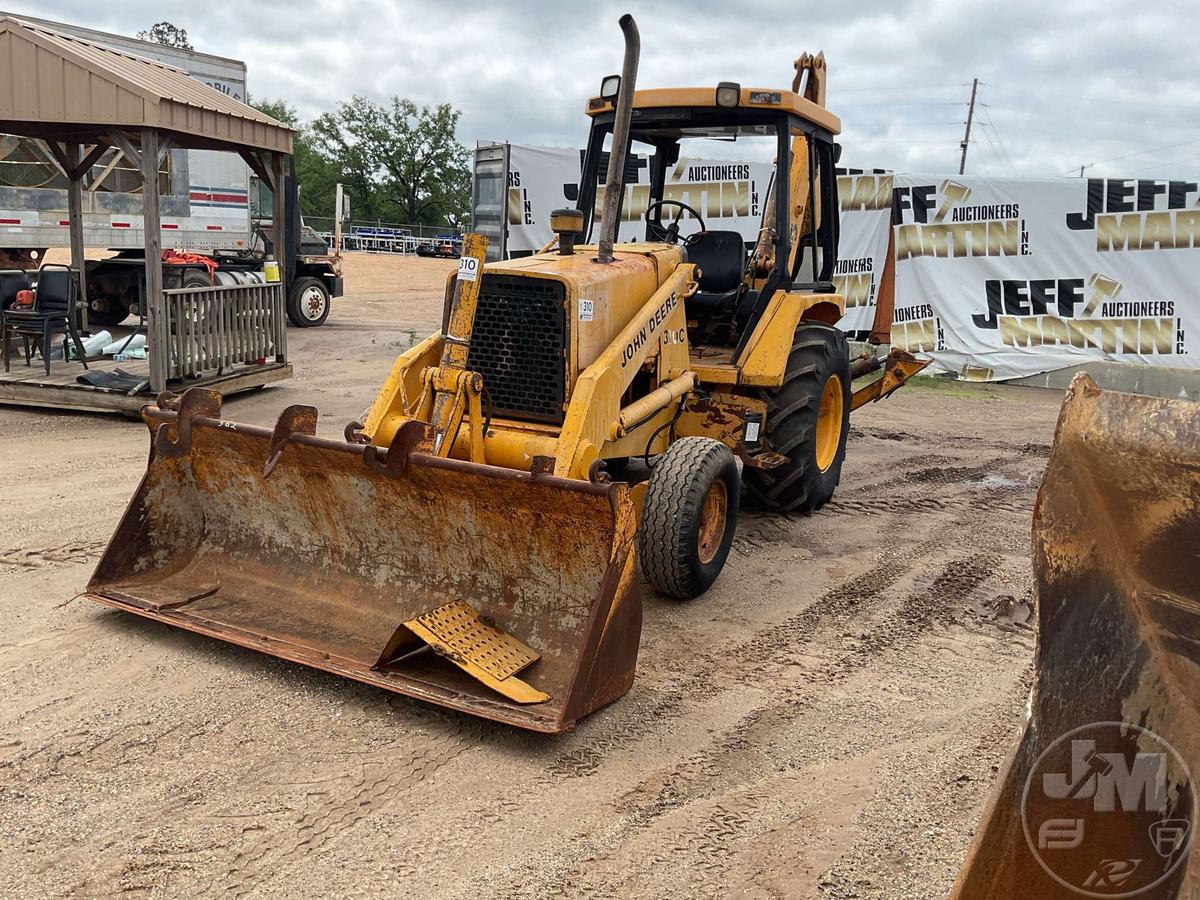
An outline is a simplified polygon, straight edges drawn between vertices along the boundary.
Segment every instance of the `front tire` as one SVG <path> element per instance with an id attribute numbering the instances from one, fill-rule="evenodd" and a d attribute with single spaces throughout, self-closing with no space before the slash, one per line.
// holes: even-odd
<path id="1" fill-rule="evenodd" d="M 287 307 L 287 314 L 293 324 L 303 328 L 320 326 L 327 320 L 330 309 L 330 297 L 328 289 L 322 280 L 314 277 L 300 277 L 293 283 Z"/>
<path id="2" fill-rule="evenodd" d="M 741 487 L 735 458 L 727 446 L 711 438 L 687 437 L 675 441 L 656 461 L 645 493 L 638 539 L 638 549 L 642 575 L 649 584 L 664 595 L 690 600 L 705 592 L 718 577 L 726 561 L 734 535 L 740 500 Z"/>
<path id="3" fill-rule="evenodd" d="M 818 322 L 801 322 L 795 333 L 782 386 L 759 392 L 768 405 L 765 427 L 765 447 L 788 458 L 786 463 L 773 469 L 744 469 L 746 492 L 753 502 L 768 510 L 809 514 L 824 505 L 832 497 L 840 478 L 848 436 L 851 393 L 850 361 L 844 334 L 834 326 Z"/>

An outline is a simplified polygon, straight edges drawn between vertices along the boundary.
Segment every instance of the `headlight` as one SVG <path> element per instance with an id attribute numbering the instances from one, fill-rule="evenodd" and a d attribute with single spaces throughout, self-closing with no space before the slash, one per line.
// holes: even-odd
<path id="1" fill-rule="evenodd" d="M 603 99 L 612 101 L 617 97 L 620 88 L 621 78 L 619 75 L 611 75 L 604 78 L 601 84 L 600 95 Z"/>
<path id="2" fill-rule="evenodd" d="M 739 106 L 741 90 L 740 85 L 736 83 L 726 82 L 722 82 L 718 84 L 716 91 L 716 105 L 723 107 L 734 107 Z"/>

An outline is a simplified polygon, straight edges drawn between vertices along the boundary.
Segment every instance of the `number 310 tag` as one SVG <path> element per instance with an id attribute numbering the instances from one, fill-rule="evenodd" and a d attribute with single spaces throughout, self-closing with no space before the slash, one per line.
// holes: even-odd
<path id="1" fill-rule="evenodd" d="M 476 258 L 468 256 L 464 256 L 459 259 L 458 274 L 458 278 L 463 281 L 476 281 L 479 267 L 479 262 Z"/>

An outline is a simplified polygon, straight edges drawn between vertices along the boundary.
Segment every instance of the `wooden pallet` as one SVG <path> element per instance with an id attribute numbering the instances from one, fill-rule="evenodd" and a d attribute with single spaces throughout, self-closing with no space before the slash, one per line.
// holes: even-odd
<path id="1" fill-rule="evenodd" d="M 39 358 L 28 368 L 19 352 L 11 358 L 9 372 L 0 372 L 0 404 L 9 404 L 73 410 L 116 412 L 134 416 L 143 404 L 153 401 L 153 395 L 148 391 L 133 395 L 114 389 L 81 384 L 75 379 L 85 371 L 79 362 L 52 361 L 50 375 L 46 374 Z M 180 391 L 186 387 L 201 386 L 219 391 L 225 397 L 293 377 L 291 363 L 273 363 L 269 365 L 240 367 L 231 372 L 189 380 L 185 383 L 168 385 L 170 389 Z M 125 360 L 117 363 L 110 359 L 88 360 L 89 371 L 113 371 L 119 368 L 128 374 L 150 378 L 147 360 Z"/>

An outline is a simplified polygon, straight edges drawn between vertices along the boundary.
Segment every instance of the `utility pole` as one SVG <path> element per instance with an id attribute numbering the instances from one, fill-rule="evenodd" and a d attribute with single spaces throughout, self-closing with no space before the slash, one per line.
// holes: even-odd
<path id="1" fill-rule="evenodd" d="M 979 83 L 978 78 L 974 78 L 973 81 L 965 132 L 964 138 L 961 144 L 961 153 L 959 173 L 961 176 L 965 171 L 965 165 L 969 143 L 974 111 L 976 103 L 977 91 Z"/>

